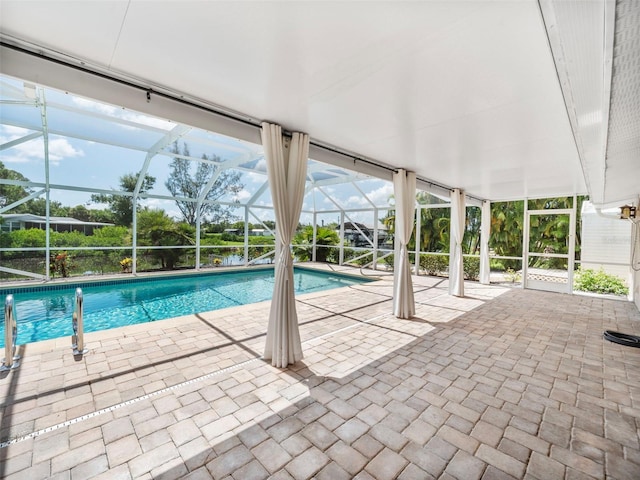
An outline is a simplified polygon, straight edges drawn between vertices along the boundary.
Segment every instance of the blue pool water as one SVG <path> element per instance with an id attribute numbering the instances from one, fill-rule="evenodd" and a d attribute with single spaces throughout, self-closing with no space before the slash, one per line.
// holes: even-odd
<path id="1" fill-rule="evenodd" d="M 72 335 L 71 320 L 75 305 L 75 290 L 79 285 L 83 292 L 83 316 L 85 333 L 130 325 L 269 300 L 273 294 L 274 272 L 271 268 L 233 272 L 223 272 L 120 281 L 78 284 L 70 284 L 29 288 L 27 292 L 19 290 L 1 290 L 3 307 L 7 293 L 13 293 L 18 325 L 18 344 L 22 344 Z M 296 294 L 308 293 L 362 283 L 369 280 L 339 274 L 295 268 L 294 273 L 294 282 Z M 0 347 L 4 346 L 4 336 L 0 333 Z M 4 307 L 2 313 L 2 332 L 4 332 Z"/>

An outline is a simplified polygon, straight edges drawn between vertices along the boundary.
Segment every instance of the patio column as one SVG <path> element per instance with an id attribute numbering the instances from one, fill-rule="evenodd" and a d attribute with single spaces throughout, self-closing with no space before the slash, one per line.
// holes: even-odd
<path id="1" fill-rule="evenodd" d="M 490 284 L 490 270 L 489 247 L 489 242 L 491 222 L 491 202 L 486 200 L 482 202 L 481 213 L 481 225 L 480 248 L 480 271 L 479 280 L 481 284 Z"/>
<path id="2" fill-rule="evenodd" d="M 450 247 L 449 270 L 449 295 L 464 297 L 464 274 L 462 250 L 462 242 L 464 233 L 465 221 L 465 199 L 463 191 L 457 188 L 451 191 L 450 233 Z"/>
<path id="3" fill-rule="evenodd" d="M 395 246 L 393 304 L 394 315 L 398 318 L 411 318 L 415 313 L 415 304 L 407 245 L 410 239 L 413 228 L 413 220 L 415 213 L 416 181 L 415 173 L 400 169 L 393 177 L 395 199 L 396 203 L 395 222 Z"/>
<path id="4" fill-rule="evenodd" d="M 282 368 L 303 358 L 294 294 L 293 261 L 289 246 L 298 224 L 304 196 L 309 145 L 309 135 L 294 132 L 291 139 L 283 138 L 281 126 L 264 122 L 262 126 L 261 134 L 276 222 L 276 232 L 275 281 L 268 326 L 264 355 L 264 359 L 270 360 L 273 366 Z"/>

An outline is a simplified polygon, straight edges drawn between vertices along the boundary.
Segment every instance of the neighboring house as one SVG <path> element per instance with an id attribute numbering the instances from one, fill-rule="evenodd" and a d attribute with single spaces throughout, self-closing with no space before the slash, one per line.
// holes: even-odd
<path id="1" fill-rule="evenodd" d="M 7 232 L 35 228 L 44 230 L 46 227 L 46 217 L 42 216 L 25 213 L 26 214 L 4 214 L 0 215 L 1 222 L 0 229 L 3 232 Z M 114 225 L 113 223 L 92 222 L 88 222 L 69 217 L 55 217 L 51 216 L 49 223 L 49 228 L 57 232 L 64 232 L 77 231 L 89 235 L 93 234 L 94 229 Z"/>
<path id="2" fill-rule="evenodd" d="M 360 247 L 370 247 L 372 244 L 374 236 L 374 227 L 366 225 L 362 223 L 354 222 L 344 222 L 344 238 L 351 246 Z M 382 246 L 386 241 L 389 236 L 387 229 L 382 224 L 378 224 L 378 246 Z M 340 233 L 338 229 L 337 233 Z"/>
<path id="3" fill-rule="evenodd" d="M 249 236 L 268 236 L 272 235 L 270 231 L 266 229 L 261 229 L 255 228 L 249 230 Z M 237 228 L 227 228 L 229 229 L 224 229 L 224 233 L 235 235 L 244 235 L 244 229 L 240 228 L 236 229 Z"/>

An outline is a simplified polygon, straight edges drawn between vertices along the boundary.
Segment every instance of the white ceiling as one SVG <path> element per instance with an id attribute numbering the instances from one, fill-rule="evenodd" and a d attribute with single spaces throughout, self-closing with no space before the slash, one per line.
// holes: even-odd
<path id="1" fill-rule="evenodd" d="M 86 2 L 1 0 L 0 7 L 0 32 L 5 42 L 59 52 L 115 76 L 124 76 L 238 112 L 258 121 L 266 120 L 279 123 L 287 130 L 308 132 L 317 143 L 328 144 L 387 165 L 416 171 L 418 176 L 446 186 L 462 188 L 473 196 L 495 200 L 587 193 L 587 185 L 603 204 L 619 198 L 607 197 L 604 148 L 587 159 L 572 109 L 582 100 L 567 96 L 567 86 L 561 87 L 562 71 L 569 78 L 581 78 L 586 70 L 602 79 L 606 49 L 586 54 L 588 61 L 578 69 L 562 68 L 573 64 L 557 52 L 565 43 L 560 34 L 553 55 L 540 8 L 536 0 L 507 1 L 341 2 L 104 1 Z M 625 188 L 614 196 L 637 199 L 640 187 L 627 176 L 611 178 Z M 570 34 L 592 35 L 591 41 L 603 43 L 604 29 L 583 28 Z M 580 27 L 599 21 L 596 11 L 574 16 Z M 589 98 L 600 95 L 593 108 L 604 108 L 603 84 Z M 541 1 L 546 20 L 558 2 Z M 603 110 L 599 132 L 606 131 L 608 112 Z M 640 166 L 628 161 L 637 180 L 640 176 Z M 568 1 L 578 6 L 595 2 Z"/>

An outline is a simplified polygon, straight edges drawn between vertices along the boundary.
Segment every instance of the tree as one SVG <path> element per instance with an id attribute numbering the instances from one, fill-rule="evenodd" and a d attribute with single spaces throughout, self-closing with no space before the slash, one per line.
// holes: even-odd
<path id="1" fill-rule="evenodd" d="M 513 256 L 518 257 L 522 256 L 522 242 L 524 226 L 524 201 L 519 201 L 497 202 L 492 203 L 491 208 L 491 231 L 489 241 L 489 247 L 499 256 Z M 519 260 L 504 260 L 503 262 L 505 267 L 519 268 Z"/>
<path id="2" fill-rule="evenodd" d="M 30 213 L 34 215 L 45 216 L 46 214 L 46 198 L 40 197 L 31 200 L 25 203 L 25 213 Z M 67 216 L 68 211 L 68 207 L 63 207 L 62 202 L 50 200 L 50 204 L 49 209 L 50 216 Z"/>
<path id="3" fill-rule="evenodd" d="M 450 208 L 436 208 L 424 208 L 420 209 L 420 249 L 424 252 L 449 252 L 450 225 Z M 419 205 L 443 203 L 443 201 L 426 192 L 417 192 L 416 200 Z M 395 231 L 395 210 L 390 210 L 385 217 L 381 220 L 387 229 L 389 234 L 393 235 Z M 415 234 L 415 226 L 416 218 L 414 214 L 413 223 L 413 233 L 407 246 L 408 250 L 415 250 L 416 241 Z"/>
<path id="4" fill-rule="evenodd" d="M 480 254 L 480 241 L 481 219 L 481 208 L 474 206 L 468 206 L 466 209 L 465 228 L 462 247 L 464 254 Z"/>
<path id="5" fill-rule="evenodd" d="M 448 252 L 450 247 L 449 243 L 450 235 L 450 209 L 446 208 L 427 208 L 420 211 L 421 216 L 420 221 L 421 226 L 420 233 L 420 250 L 426 252 Z M 413 235 L 408 249 L 415 249 L 415 237 Z"/>
<path id="6" fill-rule="evenodd" d="M 133 200 L 132 196 L 119 195 L 115 193 L 113 194 L 95 194 L 91 196 L 91 201 L 95 203 L 107 203 L 113 213 L 113 220 L 116 225 L 130 226 L 133 220 Z M 134 192 L 140 174 L 129 173 L 120 177 L 120 190 L 126 192 Z M 155 183 L 156 179 L 148 174 L 144 176 L 139 193 L 143 193 L 151 189 Z"/>
<path id="7" fill-rule="evenodd" d="M 172 219 L 162 210 L 145 210 L 138 213 L 138 220 L 137 224 L 139 245 L 144 246 L 164 246 L 168 247 L 195 244 L 195 229 L 191 226 L 183 222 L 177 223 Z M 151 249 L 149 253 L 160 260 L 163 269 L 174 269 L 185 251 L 184 249 L 169 248 L 164 249 Z"/>
<path id="8" fill-rule="evenodd" d="M 208 156 L 204 153 L 193 172 L 193 161 L 183 158 L 190 155 L 188 145 L 184 143 L 181 150 L 177 141 L 172 145 L 171 152 L 179 156 L 174 157 L 170 165 L 171 171 L 165 185 L 172 195 L 178 197 L 197 199 L 204 195 L 203 202 L 198 206 L 198 202 L 175 200 L 183 216 L 184 221 L 191 225 L 195 225 L 199 212 L 202 223 L 208 220 L 214 223 L 231 220 L 231 207 L 225 207 L 215 202 L 227 194 L 235 194 L 241 191 L 244 187 L 240 182 L 240 173 L 222 169 L 222 159 L 214 154 Z M 210 181 L 216 175 L 215 179 L 208 192 L 206 189 Z"/>
<path id="9" fill-rule="evenodd" d="M 524 201 L 513 201 L 511 202 L 493 202 L 491 209 L 491 232 L 489 246 L 498 256 L 511 256 L 518 257 L 522 256 L 524 228 Z M 541 253 L 561 253 L 566 254 L 569 250 L 569 216 L 550 213 L 530 216 L 529 247 L 530 251 Z M 528 200 L 528 210 L 568 209 L 572 207 L 572 197 L 559 197 L 555 198 Z M 531 267 L 554 268 L 566 268 L 566 260 L 562 258 L 542 257 L 531 257 Z M 580 247 L 581 220 L 580 213 L 582 204 L 586 197 L 579 196 L 577 200 L 576 239 L 575 243 L 576 255 L 579 255 Z M 520 268 L 520 260 L 501 260 L 505 268 L 509 267 Z"/>
<path id="10" fill-rule="evenodd" d="M 77 205 L 74 207 L 69 207 L 67 212 L 67 216 L 83 221 L 87 222 L 91 221 L 91 214 L 89 210 L 83 205 Z"/>
<path id="11" fill-rule="evenodd" d="M 33 192 L 30 188 L 17 185 L 0 184 L 0 208 L 3 208 L 31 194 Z M 20 173 L 16 171 L 6 168 L 2 162 L 0 162 L 0 178 L 9 180 L 24 181 L 30 181 Z M 15 208 L 12 212 L 19 213 L 25 213 L 25 205 L 23 204 Z"/>
<path id="12" fill-rule="evenodd" d="M 107 209 L 88 209 L 89 215 L 89 221 L 93 222 L 108 223 L 115 223 L 114 216 L 113 212 Z"/>
<path id="13" fill-rule="evenodd" d="M 231 223 L 229 228 L 235 229 L 242 235 L 244 234 L 245 226 L 245 222 L 243 221 L 237 221 L 233 223 Z M 250 231 L 252 227 L 250 223 L 246 225 L 246 226 Z"/>
<path id="14" fill-rule="evenodd" d="M 276 226 L 276 225 L 275 221 L 271 220 L 264 220 L 262 223 L 265 227 L 270 229 L 271 231 L 275 232 Z"/>
<path id="15" fill-rule="evenodd" d="M 530 216 L 530 226 L 529 251 L 538 253 L 565 254 L 569 253 L 570 233 L 570 219 L 568 214 L 560 214 L 550 213 L 549 215 L 541 214 Z M 528 206 L 529 210 L 568 209 L 572 208 L 572 197 L 559 197 L 547 199 L 529 200 Z M 567 269 L 567 259 L 554 257 L 538 257 L 532 258 L 531 267 Z M 580 216 L 578 213 L 576 227 L 576 251 L 580 250 Z M 583 197 L 578 197 L 576 209 L 580 213 Z"/>

